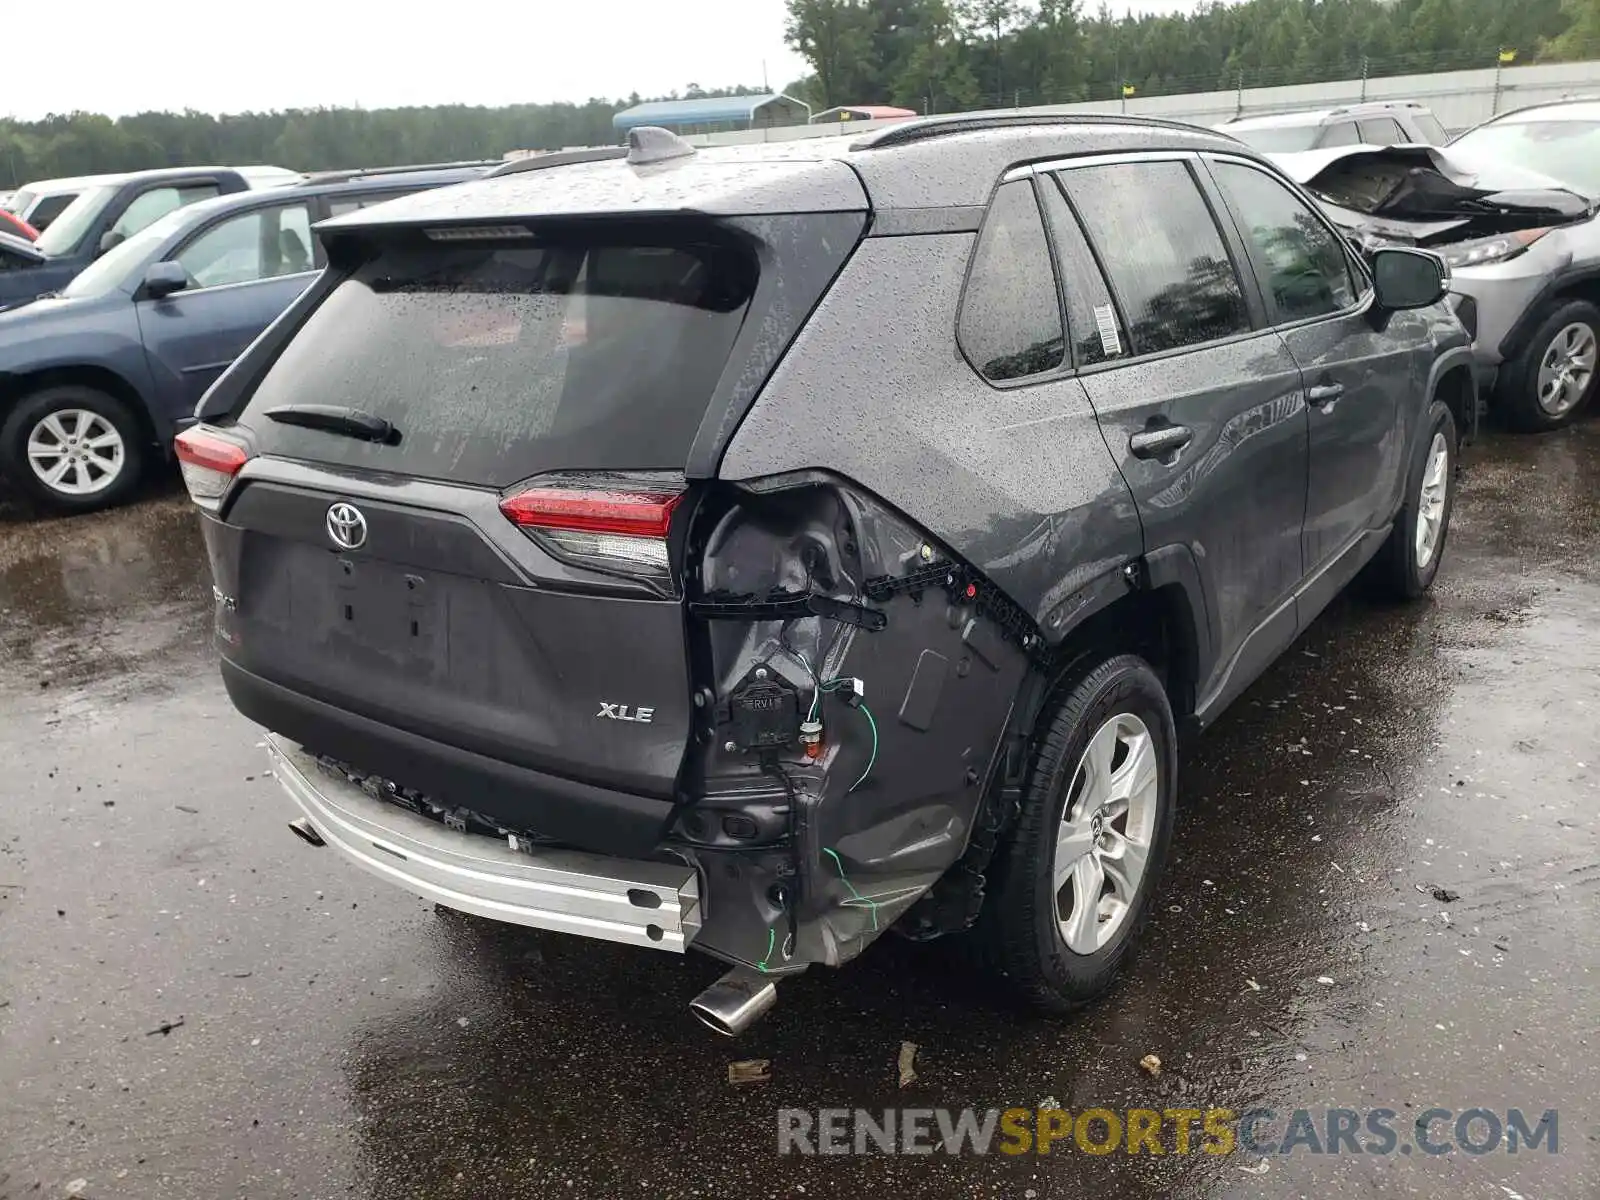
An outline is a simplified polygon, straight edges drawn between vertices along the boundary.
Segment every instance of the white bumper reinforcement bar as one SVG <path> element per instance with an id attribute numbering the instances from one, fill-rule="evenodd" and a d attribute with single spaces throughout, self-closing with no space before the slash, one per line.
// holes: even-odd
<path id="1" fill-rule="evenodd" d="M 697 874 L 688 866 L 621 859 L 573 851 L 538 848 L 531 852 L 511 848 L 508 842 L 482 834 L 458 832 L 440 823 L 371 797 L 357 785 L 320 767 L 300 746 L 271 734 L 266 740 L 275 775 L 325 842 L 362 868 L 387 881 L 450 908 L 514 924 L 682 953 L 701 928 Z"/>

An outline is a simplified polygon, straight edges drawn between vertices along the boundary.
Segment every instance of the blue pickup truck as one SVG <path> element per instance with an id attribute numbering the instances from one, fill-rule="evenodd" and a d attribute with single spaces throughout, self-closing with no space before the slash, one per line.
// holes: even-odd
<path id="1" fill-rule="evenodd" d="M 27 254 L 8 241 L 0 249 L 0 310 L 60 289 L 97 258 L 169 212 L 204 199 L 247 191 L 262 184 L 243 171 L 224 167 L 197 167 L 150 170 L 86 178 L 73 200 L 51 220 Z M 276 176 L 261 182 L 279 182 Z"/>
<path id="2" fill-rule="evenodd" d="M 73 512 L 109 507 L 126 499 L 147 464 L 166 455 L 173 436 L 212 382 L 300 295 L 324 266 L 323 249 L 311 230 L 315 222 L 411 192 L 477 178 L 489 168 L 482 163 L 323 175 L 300 184 L 203 199 L 169 212 L 109 249 L 57 292 L 0 313 L 0 477 L 51 510 Z"/>

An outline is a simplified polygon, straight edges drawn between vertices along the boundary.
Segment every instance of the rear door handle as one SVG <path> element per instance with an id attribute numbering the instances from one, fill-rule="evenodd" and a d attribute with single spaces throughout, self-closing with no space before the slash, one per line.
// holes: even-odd
<path id="1" fill-rule="evenodd" d="M 1339 399 L 1344 393 L 1344 385 L 1336 383 L 1314 385 L 1307 389 L 1306 395 L 1309 403 L 1313 406 L 1320 407 L 1331 403 Z"/>
<path id="2" fill-rule="evenodd" d="M 1129 441 L 1129 448 L 1132 455 L 1140 459 L 1159 459 L 1175 454 L 1191 442 L 1193 435 L 1191 428 L 1179 425 L 1166 425 L 1131 434 Z"/>

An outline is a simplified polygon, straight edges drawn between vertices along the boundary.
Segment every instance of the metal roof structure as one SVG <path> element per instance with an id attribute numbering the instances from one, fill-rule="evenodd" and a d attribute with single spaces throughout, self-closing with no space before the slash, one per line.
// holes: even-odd
<path id="1" fill-rule="evenodd" d="M 784 107 L 793 106 L 804 111 L 798 123 L 804 123 L 810 112 L 809 105 L 779 92 L 741 96 L 709 97 L 685 100 L 647 102 L 619 112 L 613 118 L 613 127 L 620 132 L 648 124 L 670 129 L 740 123 L 756 124 L 762 109 L 774 106 Z"/>

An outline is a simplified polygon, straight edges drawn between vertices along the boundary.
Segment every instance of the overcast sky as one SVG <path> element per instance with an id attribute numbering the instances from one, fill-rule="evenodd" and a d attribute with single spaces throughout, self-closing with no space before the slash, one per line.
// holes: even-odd
<path id="1" fill-rule="evenodd" d="M 81 109 L 118 115 L 152 109 L 230 112 L 295 107 L 464 103 L 485 105 L 660 94 L 695 83 L 708 87 L 768 82 L 776 89 L 805 73 L 804 63 L 783 43 L 784 0 L 523 0 L 452 0 L 430 5 L 339 0 L 303 7 L 174 0 L 155 6 L 129 6 L 109 0 L 79 0 L 67 7 L 30 10 L 39 26 L 5 55 L 0 113 L 28 119 Z M 1113 12 L 1167 12 L 1193 8 L 1199 0 L 1109 0 Z"/>

